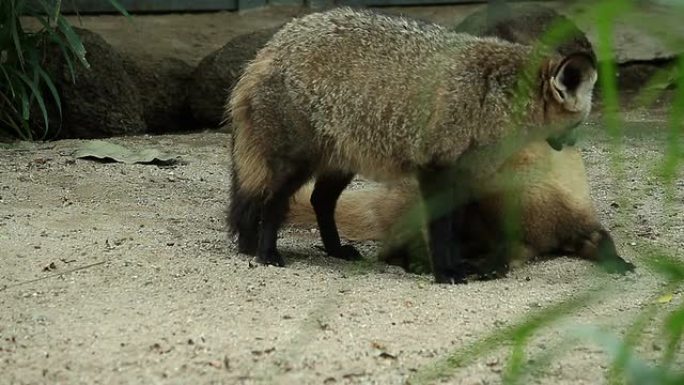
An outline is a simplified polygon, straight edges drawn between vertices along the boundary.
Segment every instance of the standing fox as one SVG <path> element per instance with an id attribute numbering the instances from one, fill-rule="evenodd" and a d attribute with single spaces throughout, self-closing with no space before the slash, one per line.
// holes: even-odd
<path id="1" fill-rule="evenodd" d="M 623 272 L 632 270 L 636 267 L 620 257 L 610 234 L 601 223 L 592 201 L 583 161 L 579 149 L 573 146 L 566 146 L 560 151 L 553 151 L 543 140 L 531 143 L 507 160 L 479 189 L 483 191 L 475 201 L 470 202 L 466 211 L 466 225 L 455 230 L 455 236 L 467 250 L 464 254 L 475 256 L 474 263 L 489 263 L 486 258 L 503 249 L 505 265 L 521 263 L 534 256 L 560 254 L 570 254 L 602 264 L 611 272 Z M 395 226 L 419 199 L 416 183 L 408 179 L 400 182 L 380 187 L 372 186 L 345 191 L 338 199 L 335 216 L 341 234 L 349 240 L 383 240 L 384 246 L 379 257 L 387 262 L 400 265 L 412 272 L 429 271 L 429 264 L 418 258 L 424 251 L 424 234 L 412 235 Z M 563 23 L 570 34 L 550 47 L 563 54 L 581 51 L 595 57 L 591 44 L 580 30 L 566 18 L 552 9 L 536 4 L 512 4 L 492 0 L 489 5 L 471 14 L 452 30 L 479 36 L 493 36 L 521 44 L 536 44 L 553 25 Z M 309 183 L 296 193 L 292 200 L 287 222 L 296 227 L 309 227 L 315 224 L 316 218 L 309 201 L 314 184 Z M 520 229 L 518 234 L 503 235 L 501 230 L 506 211 L 512 209 L 520 215 L 514 224 Z M 489 264 L 488 269 L 498 268 Z M 511 179 L 516 183 L 505 183 Z"/>
<path id="2" fill-rule="evenodd" d="M 513 153 L 529 142 L 546 138 L 556 148 L 562 147 L 563 138 L 589 115 L 596 74 L 594 58 L 581 52 L 563 56 L 553 53 L 533 62 L 533 48 L 492 38 L 482 38 L 447 31 L 442 26 L 345 8 L 308 15 L 287 24 L 260 50 L 234 88 L 228 105 L 233 124 L 233 180 L 229 219 L 232 231 L 238 234 L 238 250 L 243 253 L 256 254 L 262 264 L 285 265 L 277 250 L 277 234 L 287 214 L 290 197 L 313 176 L 316 180 L 311 198 L 326 253 L 347 260 L 361 257 L 351 245 L 341 245 L 334 217 L 337 199 L 356 173 L 381 182 L 414 176 L 426 208 L 429 247 L 433 274 L 437 283 L 456 283 L 465 281 L 465 261 L 454 246 L 452 214 L 477 192 L 478 181 L 492 174 Z"/>

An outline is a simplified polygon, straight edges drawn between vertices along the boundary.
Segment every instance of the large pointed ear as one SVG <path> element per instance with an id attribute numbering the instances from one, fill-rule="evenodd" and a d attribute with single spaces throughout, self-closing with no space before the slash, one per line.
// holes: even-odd
<path id="1" fill-rule="evenodd" d="M 592 96 L 593 88 L 597 79 L 596 63 L 594 57 L 588 54 L 579 52 L 567 55 L 551 70 L 548 89 L 553 99 L 564 107 L 567 111 L 579 112 L 590 108 Z"/>

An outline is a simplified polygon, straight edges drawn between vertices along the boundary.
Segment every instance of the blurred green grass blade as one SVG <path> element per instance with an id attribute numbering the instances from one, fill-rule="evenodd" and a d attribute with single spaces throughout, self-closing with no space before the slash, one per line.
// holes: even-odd
<path id="1" fill-rule="evenodd" d="M 525 353 L 525 348 L 527 341 L 527 334 L 523 333 L 522 335 L 515 337 L 515 341 L 512 350 L 506 369 L 503 375 L 503 383 L 509 385 L 514 385 L 520 383 L 521 378 L 524 373 Z"/>
<path id="2" fill-rule="evenodd" d="M 71 49 L 74 54 L 85 67 L 89 69 L 90 65 L 86 59 L 86 51 L 80 38 L 72 28 L 66 19 L 62 15 L 58 15 L 58 24 L 59 28 L 64 35 Z"/>
<path id="3" fill-rule="evenodd" d="M 13 133 L 17 135 L 22 140 L 30 140 L 30 137 L 25 131 L 21 125 L 10 117 L 0 114 L 0 122 L 4 124 L 11 129 Z"/>
<path id="4" fill-rule="evenodd" d="M 634 351 L 614 335 L 597 327 L 584 325 L 575 329 L 574 333 L 583 339 L 591 341 L 602 348 L 615 360 L 620 356 L 624 356 L 625 363 L 624 368 L 625 379 L 627 384 L 644 385 L 682 385 L 679 381 L 683 378 L 681 373 L 676 373 L 658 368 L 651 367 L 634 355 Z M 621 385 L 626 382 L 620 382 Z"/>
<path id="5" fill-rule="evenodd" d="M 563 339 L 554 345 L 547 346 L 528 360 L 525 366 L 523 374 L 528 378 L 539 378 L 540 374 L 542 374 L 545 367 L 549 367 L 551 363 L 569 351 L 573 346 L 577 344 L 578 338 L 569 338 L 563 335 Z M 531 379 L 528 383 L 532 383 Z"/>
<path id="6" fill-rule="evenodd" d="M 659 69 L 647 82 L 634 99 L 637 106 L 647 107 L 653 105 L 659 96 L 661 96 L 668 86 L 674 84 L 672 70 L 671 68 L 665 68 L 663 69 Z"/>
<path id="7" fill-rule="evenodd" d="M 82 25 L 82 18 L 77 6 L 75 0 L 70 0 L 71 6 L 75 13 L 79 23 L 80 24 Z"/>
<path id="8" fill-rule="evenodd" d="M 623 383 L 622 377 L 625 373 L 626 367 L 630 364 L 631 352 L 641 339 L 648 323 L 657 312 L 658 308 L 654 305 L 653 301 L 649 301 L 647 307 L 638 314 L 636 319 L 630 326 L 626 332 L 622 342 L 614 355 L 613 362 L 607 374 L 609 384 L 619 385 Z"/>
<path id="9" fill-rule="evenodd" d="M 615 141 L 621 135 L 620 124 L 618 118 L 619 103 L 617 83 L 616 75 L 617 69 L 614 58 L 614 49 L 613 38 L 614 26 L 617 14 L 621 12 L 625 12 L 631 3 L 626 1 L 618 0 L 604 1 L 599 4 L 596 9 L 597 15 L 597 23 L 596 27 L 598 36 L 597 45 L 598 55 L 604 59 L 599 64 L 599 81 L 604 102 L 605 114 L 605 118 L 608 131 Z"/>
<path id="10" fill-rule="evenodd" d="M 654 271 L 667 279 L 670 283 L 677 284 L 681 284 L 684 280 L 684 264 L 676 257 L 668 256 L 666 252 L 659 250 L 652 250 L 648 258 L 644 258 L 643 261 Z"/>
<path id="11" fill-rule="evenodd" d="M 684 2 L 677 0 L 665 7 L 661 7 L 654 12 L 654 8 L 649 5 L 647 1 L 633 1 L 637 9 L 633 12 L 627 13 L 621 22 L 637 26 L 641 33 L 657 38 L 659 43 L 666 47 L 668 51 L 674 54 L 684 52 L 684 30 L 681 23 L 682 17 L 684 14 Z M 678 2 L 679 8 L 674 7 Z"/>
<path id="12" fill-rule="evenodd" d="M 62 113 L 61 102 L 59 95 L 55 86 L 49 76 L 41 67 L 39 62 L 34 62 L 34 83 L 40 92 L 41 78 L 45 85 L 49 91 L 57 107 L 59 121 L 61 122 L 62 117 Z M 45 140 L 49 131 L 47 125 L 42 133 L 41 140 Z M 43 102 L 45 102 L 42 91 L 39 96 L 43 98 Z M 47 118 L 49 121 L 49 116 Z"/>
<path id="13" fill-rule="evenodd" d="M 15 48 L 15 52 L 19 61 L 21 67 L 25 66 L 24 65 L 23 47 L 22 47 L 20 39 L 20 30 L 21 28 L 19 19 L 14 17 L 10 17 L 9 29 L 13 43 Z M 19 7 L 19 9 L 15 8 L 15 2 L 11 1 L 9 2 L 12 4 L 11 9 L 12 15 L 17 14 L 23 8 Z M 22 36 L 24 31 L 21 31 Z"/>
<path id="14" fill-rule="evenodd" d="M 0 69 L 2 72 L 6 80 L 6 84 L 10 91 L 12 95 L 12 99 L 16 97 L 16 91 L 15 91 L 13 83 L 7 71 L 3 65 L 0 65 Z"/>
<path id="15" fill-rule="evenodd" d="M 408 382 L 413 385 L 430 384 L 451 377 L 456 370 L 489 352 L 501 347 L 507 342 L 512 340 L 518 335 L 530 335 L 537 330 L 584 306 L 588 305 L 596 300 L 609 289 L 606 287 L 602 287 L 577 295 L 559 303 L 527 315 L 523 321 L 494 332 L 462 349 L 455 350 L 445 358 L 440 359 L 432 364 L 426 365 L 409 377 Z"/>
<path id="16" fill-rule="evenodd" d="M 45 84 L 50 92 L 57 107 L 60 120 L 62 117 L 62 111 L 61 100 L 58 92 L 56 87 L 48 74 L 39 66 L 36 67 L 37 72 L 43 80 Z"/>
<path id="17" fill-rule="evenodd" d="M 682 138 L 684 129 L 684 75 L 684 59 L 677 59 L 677 66 L 680 75 L 677 77 L 675 96 L 672 106 L 669 118 L 669 123 L 670 127 L 667 144 L 661 167 L 660 174 L 666 184 L 671 185 L 674 181 L 681 159 L 680 154 L 682 151 L 680 147 L 680 139 Z"/>
<path id="18" fill-rule="evenodd" d="M 23 80 L 25 84 L 30 88 L 32 97 L 35 97 L 43 116 L 45 124 L 45 130 L 47 130 L 49 126 L 49 118 L 46 106 L 43 99 L 42 94 L 36 85 L 25 75 L 19 72 L 16 72 L 16 76 Z M 26 100 L 27 105 L 25 111 L 24 120 L 28 121 L 30 114 L 30 101 Z"/>
<path id="19" fill-rule="evenodd" d="M 665 322 L 665 328 L 669 335 L 667 346 L 664 352 L 662 366 L 666 368 L 669 368 L 673 361 L 676 353 L 679 349 L 684 331 L 684 303 L 679 308 L 668 315 Z"/>
<path id="20" fill-rule="evenodd" d="M 38 64 L 38 62 L 34 60 L 33 56 L 29 56 L 29 58 L 28 62 L 30 65 L 32 76 L 31 82 L 39 92 L 42 96 L 42 91 L 40 88 L 40 76 L 37 71 L 36 68 Z M 35 96 L 31 95 L 30 102 L 33 103 L 33 100 Z M 28 53 L 31 54 L 31 52 Z"/>
<path id="21" fill-rule="evenodd" d="M 119 2 L 118 0 L 108 0 L 111 5 L 119 12 L 123 15 L 127 17 L 128 20 L 132 19 L 131 18 L 130 14 L 127 11 Z"/>
<path id="22" fill-rule="evenodd" d="M 23 121 L 27 121 L 30 115 L 29 106 L 29 98 L 27 94 L 26 89 L 23 82 L 18 82 L 15 86 L 18 92 L 19 97 L 21 101 L 21 116 Z"/>
<path id="23" fill-rule="evenodd" d="M 13 120 L 11 116 L 8 116 L 4 114 L 0 114 L 0 123 L 1 123 L 7 126 L 11 129 L 12 129 L 14 133 L 18 134 L 20 138 L 25 140 L 27 139 L 23 132 L 23 131 L 19 125 Z"/>
<path id="24" fill-rule="evenodd" d="M 50 37 L 52 41 L 56 43 L 59 47 L 62 53 L 68 68 L 72 84 L 76 82 L 76 77 L 74 63 L 71 58 L 70 52 L 68 48 L 62 39 L 56 34 L 52 34 Z"/>
<path id="25" fill-rule="evenodd" d="M 30 106 L 29 99 L 25 85 L 22 81 L 18 81 L 15 85 L 18 95 L 21 108 L 21 123 L 20 121 L 22 127 L 21 131 L 26 135 L 28 140 L 32 139 L 32 135 L 29 128 L 27 123 L 29 119 L 30 115 Z"/>
<path id="26" fill-rule="evenodd" d="M 2 111 L 0 111 L 0 121 L 4 127 L 12 130 L 24 139 L 31 139 L 33 135 L 30 125 L 30 118 L 35 102 L 41 110 L 45 124 L 43 139 L 48 133 L 49 117 L 47 111 L 45 92 L 49 92 L 59 113 L 60 121 L 63 113 L 61 99 L 55 82 L 49 73 L 42 66 L 43 55 L 53 53 L 47 50 L 48 46 L 41 44 L 47 36 L 48 41 L 59 46 L 73 83 L 76 79 L 76 70 L 73 56 L 87 68 L 91 68 L 86 57 L 87 52 L 80 38 L 69 22 L 61 13 L 61 1 L 35 0 L 31 1 L 19 0 L 0 0 L 0 41 L 10 57 L 10 65 L 0 64 L 0 78 L 4 84 L 0 85 Z M 43 27 L 37 31 L 25 31 L 22 27 L 20 16 L 30 17 Z M 131 16 L 118 0 L 108 0 L 117 11 L 126 16 L 130 20 Z"/>
<path id="27" fill-rule="evenodd" d="M 51 27 L 46 19 L 42 16 L 36 15 L 35 18 L 43 27 L 43 33 L 47 34 L 49 39 L 56 44 L 57 44 L 62 52 L 62 56 L 65 60 L 73 83 L 75 81 L 75 75 L 74 66 L 73 62 L 71 58 L 73 51 L 68 48 L 64 40 L 60 34 L 56 32 L 54 28 Z"/>
<path id="28" fill-rule="evenodd" d="M 47 17 L 49 21 L 50 16 L 54 15 L 54 14 L 58 9 L 56 3 L 54 7 L 54 8 L 49 6 L 44 0 L 38 0 L 34 2 L 36 2 L 40 5 L 47 16 Z M 37 17 L 44 18 L 46 17 L 35 12 L 31 12 L 32 16 Z"/>
<path id="29" fill-rule="evenodd" d="M 24 134 L 21 128 L 20 122 L 22 117 L 20 111 L 19 112 L 14 104 L 14 98 L 9 98 L 4 92 L 0 91 L 0 97 L 4 102 L 5 104 L 2 109 L 3 113 L 0 113 L 0 118 L 10 126 L 15 132 L 19 133 L 22 138 L 24 138 Z"/>
<path id="30" fill-rule="evenodd" d="M 603 105 L 602 115 L 605 128 L 610 138 L 610 166 L 615 179 L 615 186 L 619 191 L 624 191 L 625 171 L 624 135 L 621 118 L 619 113 L 620 105 L 617 81 L 617 67 L 614 55 L 615 49 L 613 39 L 614 25 L 618 15 L 626 13 L 631 9 L 632 2 L 627 0 L 606 0 L 596 5 L 596 23 L 597 41 L 596 48 L 598 56 L 602 58 L 598 67 L 599 72 L 598 77 Z"/>

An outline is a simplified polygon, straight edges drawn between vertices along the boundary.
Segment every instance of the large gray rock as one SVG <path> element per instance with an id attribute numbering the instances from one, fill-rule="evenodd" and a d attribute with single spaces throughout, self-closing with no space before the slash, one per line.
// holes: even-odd
<path id="1" fill-rule="evenodd" d="M 189 91 L 193 86 L 192 76 L 194 68 L 182 60 L 171 58 L 156 59 L 150 58 L 124 58 L 124 68 L 138 89 L 143 109 L 143 116 L 148 132 L 157 134 L 192 130 L 199 128 L 198 122 L 193 118 L 188 99 Z"/>
<path id="2" fill-rule="evenodd" d="M 589 52 L 599 60 L 591 44 L 592 31 L 577 26 L 573 21 L 551 8 L 532 3 L 508 3 L 494 2 L 498 4 L 485 6 L 464 19 L 451 29 L 480 36 L 495 36 L 511 41 L 526 44 L 533 44 L 547 32 L 551 26 L 557 23 L 564 23 L 569 32 L 566 38 L 558 43 L 555 47 L 560 53 L 565 54 L 575 51 Z M 673 52 L 662 49 L 662 44 L 654 44 L 652 36 L 639 30 L 634 26 L 618 22 L 615 28 L 622 32 L 614 34 L 617 38 L 612 58 L 618 62 L 617 75 L 619 89 L 625 91 L 634 91 L 640 89 L 658 71 L 672 64 Z M 601 94 L 600 83 L 595 90 L 597 95 Z"/>
<path id="3" fill-rule="evenodd" d="M 214 127 L 219 125 L 223 118 L 226 102 L 235 83 L 239 78 L 247 62 L 253 58 L 256 54 L 282 26 L 260 30 L 233 38 L 221 48 L 207 56 L 198 64 L 193 76 L 193 86 L 190 93 L 190 106 L 195 119 L 205 125 Z"/>
<path id="4" fill-rule="evenodd" d="M 551 46 L 562 54 L 580 51 L 589 53 L 595 57 L 592 45 L 583 32 L 570 20 L 553 9 L 533 3 L 517 3 L 496 2 L 492 4 L 481 8 L 468 16 L 458 24 L 452 27 L 452 30 L 472 34 L 478 36 L 495 36 L 508 41 L 524 44 L 534 44 L 547 33 L 552 26 L 562 23 L 569 33 L 564 38 Z"/>
<path id="5" fill-rule="evenodd" d="M 86 68 L 78 62 L 74 62 L 75 81 L 73 81 L 68 65 L 60 48 L 55 45 L 47 46 L 46 67 L 59 93 L 62 107 L 62 122 L 61 129 L 57 134 L 57 138 L 97 138 L 124 135 L 138 134 L 147 131 L 143 116 L 143 106 L 138 89 L 125 70 L 122 57 L 100 36 L 87 30 L 75 28 L 83 42 L 90 68 Z M 54 104 L 50 109 L 50 121 L 51 129 L 60 125 Z M 35 124 L 40 124 L 42 118 L 40 112 L 33 113 Z M 46 101 L 52 100 L 46 91 Z"/>
<path id="6" fill-rule="evenodd" d="M 613 59 L 618 65 L 638 62 L 646 62 L 671 60 L 682 54 L 682 44 L 672 44 L 673 41 L 680 41 L 684 33 L 684 25 L 680 8 L 676 6 L 669 6 L 651 1 L 637 1 L 624 14 L 619 12 L 617 17 L 612 21 L 612 46 L 609 52 L 610 57 L 602 57 L 603 52 L 598 52 L 598 61 Z M 604 16 L 599 12 L 583 12 L 581 17 L 576 18 L 577 24 L 594 44 L 599 41 L 599 34 L 598 27 L 601 23 L 607 21 L 598 19 Z M 595 5 L 590 2 L 584 2 L 582 7 L 589 9 Z M 680 1 L 672 1 L 673 5 Z"/>

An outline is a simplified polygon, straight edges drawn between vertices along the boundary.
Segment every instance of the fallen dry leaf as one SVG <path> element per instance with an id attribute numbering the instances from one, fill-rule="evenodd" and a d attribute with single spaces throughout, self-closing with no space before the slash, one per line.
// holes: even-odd
<path id="1" fill-rule="evenodd" d="M 174 154 L 166 154 L 156 149 L 150 149 L 132 150 L 123 146 L 109 142 L 98 140 L 93 140 L 86 142 L 74 152 L 74 157 L 102 161 L 111 161 L 129 164 L 137 163 L 144 164 L 169 165 L 179 162 L 179 156 Z"/>
<path id="2" fill-rule="evenodd" d="M 663 304 L 671 302 L 672 298 L 673 300 L 673 295 L 672 293 L 668 293 L 661 296 L 655 301 L 658 303 Z"/>

